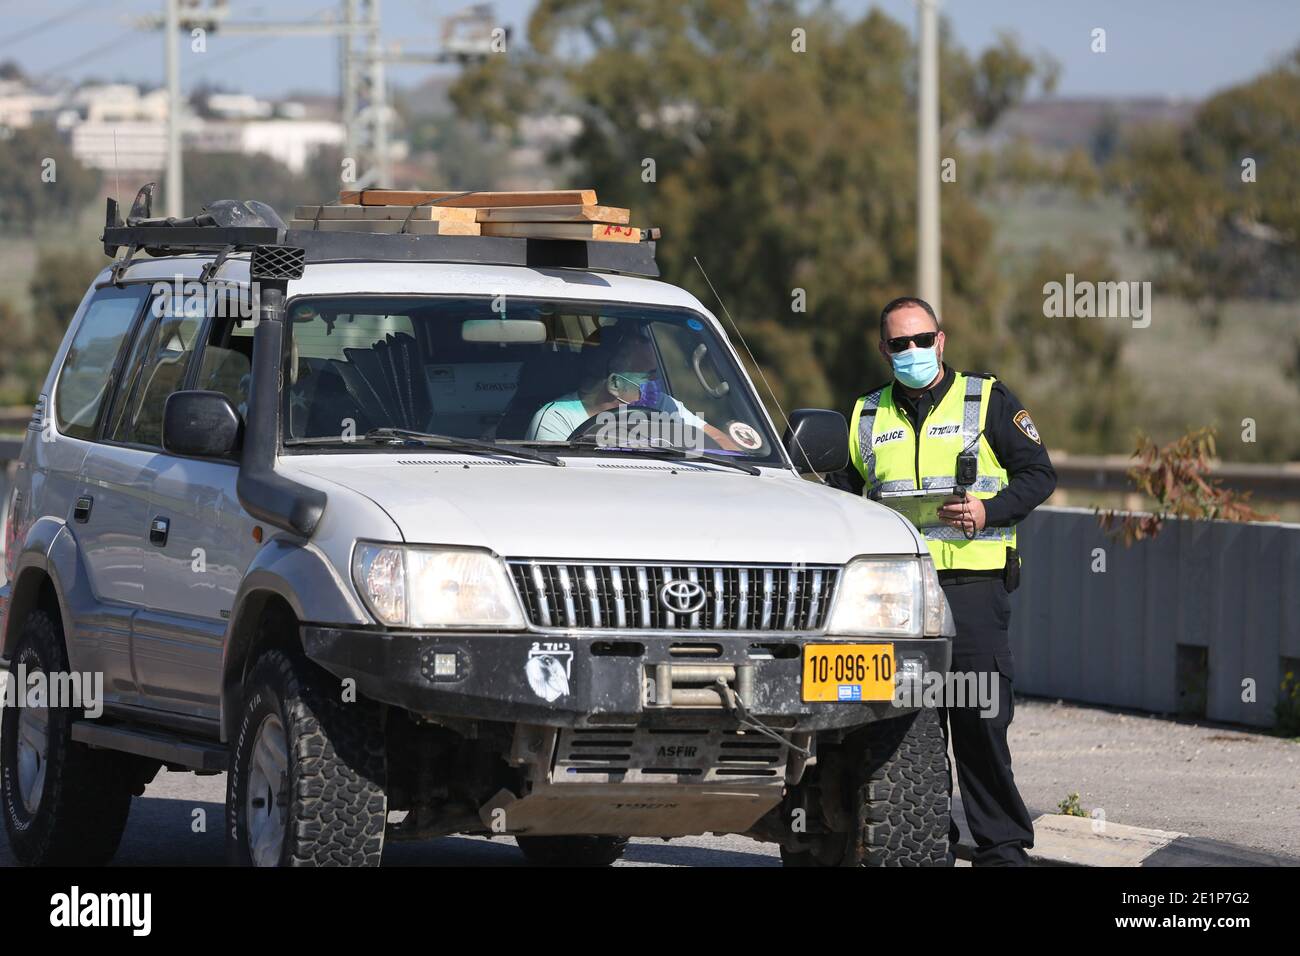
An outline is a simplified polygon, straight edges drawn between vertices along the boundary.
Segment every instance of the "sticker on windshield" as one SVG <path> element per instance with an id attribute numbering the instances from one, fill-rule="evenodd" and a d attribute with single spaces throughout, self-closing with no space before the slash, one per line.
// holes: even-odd
<path id="1" fill-rule="evenodd" d="M 703 328 L 703 323 L 696 319 L 692 318 L 687 320 L 688 327 L 695 331 L 701 331 Z"/>
<path id="2" fill-rule="evenodd" d="M 728 428 L 728 434 L 737 445 L 746 450 L 756 450 L 762 446 L 762 439 L 756 429 L 744 422 L 737 421 L 730 424 Z"/>
<path id="3" fill-rule="evenodd" d="M 569 684 L 573 654 L 571 644 L 554 642 L 534 642 L 528 653 L 525 670 L 529 685 L 535 694 L 549 703 L 569 694 Z"/>

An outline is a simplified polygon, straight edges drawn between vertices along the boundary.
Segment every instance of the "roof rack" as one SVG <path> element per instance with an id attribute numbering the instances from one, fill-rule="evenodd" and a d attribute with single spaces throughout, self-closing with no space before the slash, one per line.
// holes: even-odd
<path id="1" fill-rule="evenodd" d="M 655 257 L 657 230 L 638 230 L 636 240 L 609 241 L 546 237 L 546 231 L 564 232 L 555 226 L 529 221 L 508 224 L 511 230 L 543 234 L 530 236 L 480 235 L 366 231 L 367 221 L 358 219 L 355 230 L 322 231 L 317 221 L 312 228 L 288 228 L 272 208 L 260 202 L 223 200 L 210 204 L 203 214 L 187 219 L 149 219 L 153 183 L 140 190 L 126 223 L 122 223 L 116 199 L 107 200 L 105 229 L 102 238 L 105 254 L 115 256 L 122 247 L 128 251 L 113 267 L 113 281 L 118 283 L 138 252 L 166 256 L 195 253 L 216 253 L 216 259 L 204 266 L 203 280 L 215 275 L 229 254 L 251 252 L 250 274 L 253 279 L 298 279 L 306 265 L 337 262 L 453 263 L 575 269 L 650 277 L 660 276 Z M 418 194 L 414 196 L 446 196 L 467 206 L 466 196 L 529 195 L 525 194 Z M 489 202 L 487 216 L 494 219 L 504 215 L 504 203 Z M 425 207 L 436 199 L 403 204 L 414 208 Z M 390 191 L 383 194 L 387 201 L 400 194 Z M 401 228 L 405 230 L 411 218 L 409 212 Z"/>

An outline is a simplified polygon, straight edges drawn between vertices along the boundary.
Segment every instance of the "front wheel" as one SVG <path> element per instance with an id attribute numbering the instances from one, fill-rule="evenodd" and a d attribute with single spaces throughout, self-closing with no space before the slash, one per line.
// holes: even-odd
<path id="1" fill-rule="evenodd" d="M 819 752 L 818 763 L 792 795 L 791 809 L 802 809 L 810 825 L 797 850 L 782 846 L 781 855 L 785 866 L 942 866 L 948 863 L 949 806 L 947 748 L 936 710 L 925 709 L 872 724 L 848 735 L 841 744 Z"/>
<path id="2" fill-rule="evenodd" d="M 236 865 L 279 866 L 379 866 L 387 816 L 385 737 L 378 707 L 369 701 L 345 702 L 340 682 L 305 658 L 276 650 L 265 653 L 250 671 L 240 727 L 233 748 L 227 790 L 227 840 L 229 860 Z"/>

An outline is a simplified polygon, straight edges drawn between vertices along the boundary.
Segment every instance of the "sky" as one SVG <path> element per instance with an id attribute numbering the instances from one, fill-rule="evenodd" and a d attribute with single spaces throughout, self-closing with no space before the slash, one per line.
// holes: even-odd
<path id="1" fill-rule="evenodd" d="M 1013 31 L 1030 51 L 1051 53 L 1062 65 L 1059 96 L 1156 96 L 1196 99 L 1254 76 L 1300 44 L 1300 2 L 1296 0 L 941 0 L 941 10 L 950 20 L 959 42 L 969 50 L 983 49 L 1003 31 Z M 0 0 L 0 60 L 15 59 L 28 74 L 71 80 L 112 78 L 159 85 L 164 76 L 160 33 L 138 28 L 142 19 L 162 13 L 163 0 Z M 182 74 L 186 88 L 206 81 L 269 97 L 296 90 L 336 94 L 338 70 L 334 42 L 323 38 L 256 38 L 215 35 L 202 55 L 183 47 Z M 467 0 L 382 0 L 385 41 L 411 51 L 436 47 L 439 17 L 468 6 Z M 228 0 L 232 19 L 284 21 L 307 18 L 342 7 L 340 0 Z M 914 28 L 915 0 L 837 0 L 835 6 L 852 17 L 875 5 Z M 495 0 L 496 18 L 521 38 L 535 0 Z M 390 67 L 390 81 L 400 85 L 417 84 L 430 67 Z M 1106 29 L 1107 52 L 1094 54 L 1091 48 L 1093 29 Z"/>

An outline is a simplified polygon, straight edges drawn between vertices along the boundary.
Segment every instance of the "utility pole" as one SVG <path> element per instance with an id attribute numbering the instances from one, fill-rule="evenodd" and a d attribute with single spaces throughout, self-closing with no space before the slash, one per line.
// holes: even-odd
<path id="1" fill-rule="evenodd" d="M 364 115 L 370 130 L 370 154 L 372 166 L 367 175 L 361 176 L 362 184 L 383 187 L 391 187 L 388 138 L 388 106 L 385 79 L 385 65 L 381 33 L 380 0 L 362 0 L 365 11 L 367 39 L 367 101 Z"/>
<path id="2" fill-rule="evenodd" d="M 941 284 L 939 115 L 938 0 L 917 0 L 919 64 L 917 166 L 918 177 L 917 238 L 917 267 L 916 274 L 918 295 L 930 303 L 941 316 Z"/>
<path id="3" fill-rule="evenodd" d="M 352 41 L 357 29 L 357 0 L 343 0 L 343 31 L 339 36 L 340 72 L 340 113 L 344 126 L 344 156 L 356 157 L 358 141 L 356 115 L 358 107 L 358 78 Z"/>
<path id="4" fill-rule="evenodd" d="M 178 0 L 165 0 L 165 17 L 164 38 L 166 77 L 168 93 L 166 168 L 166 214 L 171 217 L 181 217 L 183 213 L 183 166 L 181 144 L 182 107 L 177 46 L 179 23 Z"/>
<path id="5" fill-rule="evenodd" d="M 141 27 L 164 30 L 169 104 L 167 165 L 167 215 L 181 216 L 180 83 L 176 44 L 178 31 L 201 27 L 208 32 L 230 35 L 334 37 L 338 42 L 341 118 L 344 129 L 344 156 L 357 161 L 357 178 L 352 187 L 390 186 L 389 110 L 385 71 L 388 63 L 415 64 L 467 63 L 487 56 L 491 48 L 487 34 L 493 31 L 491 6 L 483 3 L 444 19 L 444 47 L 438 50 L 405 52 L 383 48 L 380 0 L 341 0 L 342 14 L 329 14 L 302 21 L 229 21 L 229 0 L 197 0 L 165 0 L 165 16 L 141 19 Z"/>

